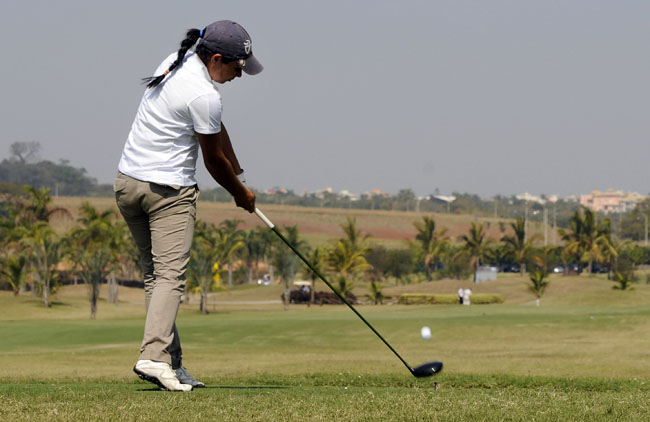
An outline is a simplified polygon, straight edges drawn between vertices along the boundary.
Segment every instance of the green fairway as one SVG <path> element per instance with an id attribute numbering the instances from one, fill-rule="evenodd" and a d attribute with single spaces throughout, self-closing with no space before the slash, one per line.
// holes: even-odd
<path id="1" fill-rule="evenodd" d="M 185 366 L 211 388 L 187 393 L 162 392 L 138 379 L 130 370 L 137 358 L 143 327 L 141 291 L 123 292 L 120 306 L 101 303 L 97 321 L 90 321 L 82 285 L 61 290 L 53 308 L 45 310 L 37 299 L 0 292 L 0 420 L 378 420 L 467 421 L 644 420 L 650 411 L 650 308 L 632 297 L 647 297 L 648 287 L 640 284 L 636 292 L 613 292 L 608 285 L 593 289 L 579 301 L 571 300 L 571 290 L 557 282 L 558 295 L 549 297 L 546 305 L 516 304 L 472 306 L 358 306 L 361 312 L 412 366 L 436 359 L 445 363 L 444 373 L 430 379 L 415 379 L 365 325 L 343 306 L 293 306 L 285 312 L 280 305 L 241 305 L 241 301 L 217 306 L 217 311 L 201 316 L 194 306 L 183 305 L 178 321 L 184 347 Z M 430 326 L 434 337 L 429 342 L 420 338 L 420 327 Z M 262 299 L 261 290 L 251 290 L 250 297 Z"/>

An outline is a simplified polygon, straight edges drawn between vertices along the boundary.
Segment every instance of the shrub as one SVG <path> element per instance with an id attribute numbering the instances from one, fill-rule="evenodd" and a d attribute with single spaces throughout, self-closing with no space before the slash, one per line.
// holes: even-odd
<path id="1" fill-rule="evenodd" d="M 458 296 L 455 294 L 402 294 L 399 298 L 399 303 L 408 305 L 415 304 L 458 304 Z M 502 303 L 505 301 L 505 297 L 500 294 L 472 294 L 471 299 L 471 304 L 489 304 Z"/>

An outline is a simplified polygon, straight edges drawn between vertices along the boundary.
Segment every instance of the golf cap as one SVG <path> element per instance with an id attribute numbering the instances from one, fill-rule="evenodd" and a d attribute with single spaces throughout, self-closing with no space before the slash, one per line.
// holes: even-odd
<path id="1" fill-rule="evenodd" d="M 205 45 L 211 52 L 218 53 L 228 59 L 241 59 L 245 60 L 242 70 L 249 75 L 255 75 L 259 73 L 263 70 L 263 66 L 253 55 L 251 37 L 243 27 L 235 22 L 228 20 L 221 20 L 213 23 L 207 26 L 201 33 L 201 44 Z"/>

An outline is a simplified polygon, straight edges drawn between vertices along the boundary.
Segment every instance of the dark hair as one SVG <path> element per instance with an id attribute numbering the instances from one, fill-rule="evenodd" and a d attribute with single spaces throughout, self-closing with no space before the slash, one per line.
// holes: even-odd
<path id="1" fill-rule="evenodd" d="M 176 59 L 165 72 L 161 75 L 144 78 L 142 80 L 147 86 L 149 88 L 153 88 L 159 85 L 167 75 L 182 63 L 186 53 L 196 42 L 200 38 L 201 32 L 199 29 L 193 28 L 187 31 L 185 39 L 181 43 L 181 47 L 178 51 L 178 54 Z"/>

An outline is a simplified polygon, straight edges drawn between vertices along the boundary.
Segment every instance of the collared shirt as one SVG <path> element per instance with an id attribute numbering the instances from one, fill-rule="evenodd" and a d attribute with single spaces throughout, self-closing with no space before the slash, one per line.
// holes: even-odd
<path id="1" fill-rule="evenodd" d="M 146 89 L 140 104 L 125 145 L 118 167 L 119 171 L 138 180 L 173 186 L 191 186 L 196 184 L 195 176 L 198 151 L 198 139 L 195 133 L 206 134 L 220 133 L 222 108 L 221 96 L 217 89 L 217 85 L 210 77 L 206 67 L 194 51 L 189 51 L 185 56 L 183 64 L 172 71 L 157 87 Z M 177 53 L 172 53 L 158 68 L 153 75 L 161 75 L 176 58 Z"/>

